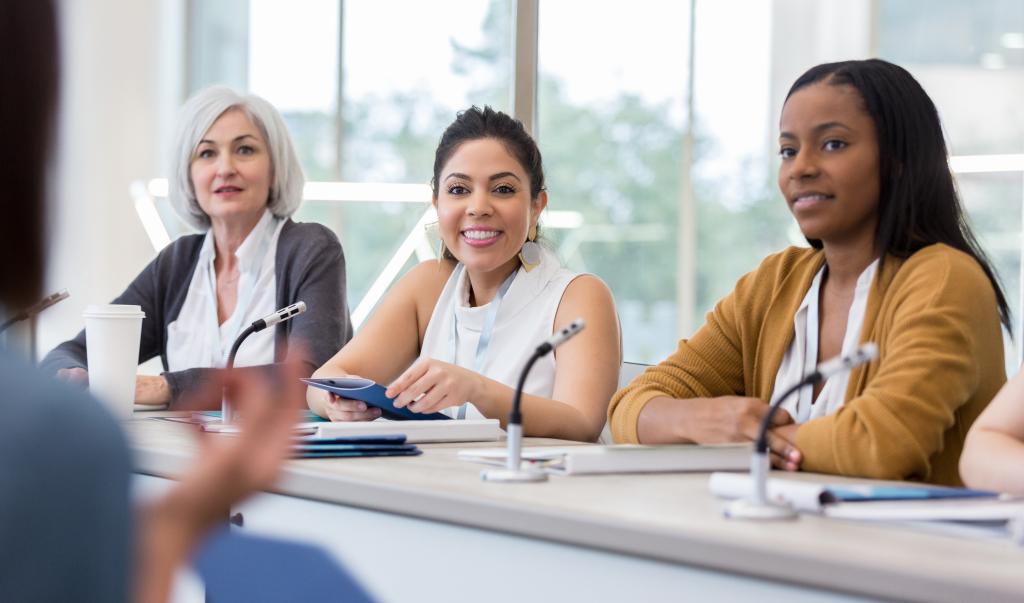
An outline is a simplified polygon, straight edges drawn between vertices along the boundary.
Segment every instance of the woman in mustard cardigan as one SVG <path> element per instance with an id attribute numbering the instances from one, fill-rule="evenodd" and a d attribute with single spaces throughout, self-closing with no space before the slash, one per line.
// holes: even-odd
<path id="1" fill-rule="evenodd" d="M 1009 310 L 998 280 L 969 228 L 959 202 L 936 107 L 908 71 L 879 59 L 818 65 L 801 76 L 791 88 L 781 114 L 779 187 L 811 248 L 790 248 L 767 258 L 708 314 L 706 324 L 668 359 L 645 372 L 613 397 L 608 415 L 616 441 L 653 443 L 753 441 L 773 395 L 790 387 L 818 363 L 870 341 L 879 345 L 880 357 L 872 363 L 791 396 L 778 412 L 768 440 L 775 467 L 852 476 L 959 484 L 958 461 L 967 430 L 1005 381 L 1000 321 L 1008 325 Z"/>

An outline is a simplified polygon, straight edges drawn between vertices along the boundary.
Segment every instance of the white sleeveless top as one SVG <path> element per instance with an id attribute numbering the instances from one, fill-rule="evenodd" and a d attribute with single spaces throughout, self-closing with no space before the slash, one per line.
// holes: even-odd
<path id="1" fill-rule="evenodd" d="M 542 248 L 542 262 L 529 273 L 520 267 L 499 306 L 490 340 L 484 353 L 481 374 L 514 389 L 525 363 L 536 347 L 553 334 L 555 315 L 566 287 L 579 275 L 562 267 L 554 253 Z M 478 345 L 490 304 L 474 308 L 468 305 L 469 279 L 460 264 L 446 283 L 427 326 L 419 358 L 432 358 L 474 370 Z M 555 354 L 549 354 L 535 363 L 524 385 L 524 393 L 549 398 L 553 395 L 556 366 Z M 465 414 L 466 419 L 485 418 L 471 402 Z M 453 417 L 458 417 L 459 407 L 451 407 L 441 412 Z M 457 343 L 453 335 L 453 324 L 457 314 Z"/>

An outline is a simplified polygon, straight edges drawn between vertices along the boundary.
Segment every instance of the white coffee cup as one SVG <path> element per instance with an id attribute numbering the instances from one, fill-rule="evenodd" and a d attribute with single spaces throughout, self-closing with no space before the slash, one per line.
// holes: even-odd
<path id="1" fill-rule="evenodd" d="M 138 305 L 110 305 L 89 305 L 84 313 L 86 329 L 88 373 L 90 392 L 107 405 L 111 413 L 119 419 L 131 418 L 133 413 L 142 321 L 145 316 Z"/>

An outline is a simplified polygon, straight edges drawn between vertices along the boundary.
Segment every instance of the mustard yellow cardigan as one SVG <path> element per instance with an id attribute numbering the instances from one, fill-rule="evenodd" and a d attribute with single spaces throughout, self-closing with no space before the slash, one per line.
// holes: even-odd
<path id="1" fill-rule="evenodd" d="M 886 255 L 872 283 L 861 332 L 861 342 L 872 341 L 880 347 L 880 358 L 851 372 L 843 406 L 833 414 L 803 423 L 797 431 L 796 444 L 803 454 L 802 470 L 881 479 L 908 479 L 959 486 L 958 460 L 968 428 L 1005 382 L 1002 336 L 994 289 L 978 263 L 966 254 L 942 244 L 927 246 L 903 261 Z M 794 335 L 793 317 L 825 258 L 821 250 L 791 247 L 764 260 L 757 269 L 741 278 L 733 291 L 707 315 L 706 324 L 690 339 L 680 341 L 677 351 L 661 364 L 651 367 L 613 397 L 609 409 L 609 420 L 616 442 L 638 442 L 637 420 L 646 403 L 656 397 L 687 398 L 738 395 L 770 400 L 777 371 Z"/>

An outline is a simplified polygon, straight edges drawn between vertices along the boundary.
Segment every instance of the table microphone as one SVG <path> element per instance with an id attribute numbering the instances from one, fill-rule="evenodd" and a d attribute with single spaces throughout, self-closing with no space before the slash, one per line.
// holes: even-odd
<path id="1" fill-rule="evenodd" d="M 50 307 L 69 297 L 69 293 L 65 288 L 44 298 L 35 304 L 8 319 L 0 325 L 0 334 L 16 323 L 33 317 Z"/>
<path id="2" fill-rule="evenodd" d="M 770 406 L 762 421 L 751 459 L 751 474 L 752 488 L 750 498 L 737 500 L 728 506 L 725 512 L 727 517 L 749 519 L 785 519 L 795 517 L 796 513 L 790 506 L 769 500 L 767 494 L 767 476 L 770 469 L 770 461 L 767 434 L 771 427 L 774 415 L 784 401 L 802 388 L 816 384 L 833 376 L 865 364 L 878 357 L 878 346 L 871 341 L 861 345 L 849 355 L 841 355 L 821 363 L 810 373 L 778 397 Z"/>
<path id="3" fill-rule="evenodd" d="M 250 335 L 282 322 L 289 320 L 306 311 L 307 307 L 305 302 L 299 301 L 255 321 L 239 334 L 231 348 L 225 368 L 230 371 L 234 366 L 235 357 L 242 342 Z M 222 399 L 222 424 L 231 424 L 235 419 L 232 407 L 226 392 Z"/>
<path id="4" fill-rule="evenodd" d="M 528 374 L 537 360 L 545 356 L 583 330 L 586 324 L 582 318 L 578 318 L 538 346 L 527 361 L 521 373 L 514 395 L 512 407 L 507 425 L 507 454 L 506 467 L 502 469 L 485 470 L 481 474 L 481 478 L 487 481 L 512 482 L 533 482 L 547 480 L 547 474 L 542 471 L 523 469 L 521 465 L 522 437 L 522 418 L 520 407 L 522 392 Z"/>

